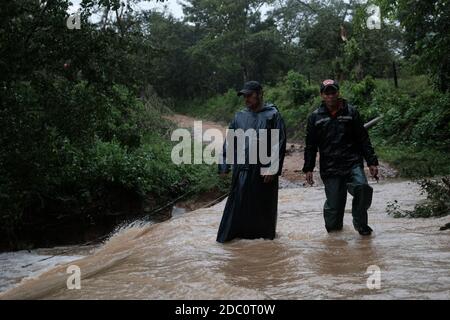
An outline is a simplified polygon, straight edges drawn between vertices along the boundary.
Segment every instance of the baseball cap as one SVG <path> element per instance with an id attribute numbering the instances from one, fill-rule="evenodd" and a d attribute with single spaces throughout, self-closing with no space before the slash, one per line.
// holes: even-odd
<path id="1" fill-rule="evenodd" d="M 337 82 L 336 81 L 331 79 L 327 79 L 322 82 L 320 86 L 320 91 L 321 93 L 326 89 L 329 87 L 332 87 L 336 89 L 337 90 L 339 90 L 339 86 Z"/>
<path id="2" fill-rule="evenodd" d="M 262 90 L 262 87 L 259 82 L 255 81 L 247 81 L 249 82 L 245 82 L 243 89 L 242 89 L 236 94 L 239 96 L 249 94 L 256 91 L 257 92 Z"/>

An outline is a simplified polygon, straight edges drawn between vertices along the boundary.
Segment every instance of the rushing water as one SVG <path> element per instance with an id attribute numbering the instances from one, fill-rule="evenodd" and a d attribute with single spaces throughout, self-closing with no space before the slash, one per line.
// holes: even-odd
<path id="1" fill-rule="evenodd" d="M 56 267 L 32 279 L 25 280 L 18 286 L 4 293 L 0 298 L 95 299 L 109 298 L 116 299 L 324 299 L 330 298 L 371 299 L 421 299 L 425 298 L 450 299 L 450 242 L 449 231 L 439 231 L 439 227 L 449 221 L 448 217 L 427 219 L 396 219 L 387 215 L 385 210 L 387 201 L 397 200 L 405 208 L 412 208 L 418 200 L 419 189 L 416 184 L 403 181 L 374 184 L 374 200 L 369 213 L 369 221 L 374 231 L 373 237 L 362 237 L 351 228 L 350 200 L 347 205 L 344 230 L 339 233 L 327 234 L 323 226 L 322 209 L 324 198 L 323 187 L 280 189 L 277 234 L 276 240 L 236 240 L 224 245 L 214 242 L 222 213 L 224 202 L 210 208 L 197 210 L 158 224 L 136 224 L 118 232 L 92 254 Z M 79 266 L 81 271 L 81 290 L 68 290 L 66 284 L 68 276 L 65 269 L 72 264 Z M 371 264 L 380 267 L 380 289 L 369 289 L 366 282 L 370 275 L 366 271 Z"/>
<path id="2" fill-rule="evenodd" d="M 0 270 L 1 274 L 0 281 L 0 292 L 13 287 L 24 278 L 32 278 L 37 276 L 47 270 L 51 269 L 57 265 L 67 263 L 81 258 L 84 256 L 75 255 L 71 256 L 63 255 L 51 255 L 38 253 L 36 250 L 30 251 L 22 250 L 22 251 L 2 253 L 0 255 Z"/>

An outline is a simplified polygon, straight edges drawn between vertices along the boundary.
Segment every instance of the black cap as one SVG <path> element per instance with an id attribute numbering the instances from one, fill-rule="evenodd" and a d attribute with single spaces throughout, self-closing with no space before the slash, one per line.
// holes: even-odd
<path id="1" fill-rule="evenodd" d="M 244 88 L 237 93 L 238 96 L 249 94 L 253 92 L 258 92 L 262 90 L 262 87 L 259 82 L 255 81 L 249 81 L 244 84 Z"/>
<path id="2" fill-rule="evenodd" d="M 336 89 L 337 90 L 339 90 L 339 86 L 337 82 L 336 81 L 331 79 L 327 79 L 322 82 L 320 86 L 320 91 L 321 93 L 326 89 L 330 87 L 332 87 Z"/>

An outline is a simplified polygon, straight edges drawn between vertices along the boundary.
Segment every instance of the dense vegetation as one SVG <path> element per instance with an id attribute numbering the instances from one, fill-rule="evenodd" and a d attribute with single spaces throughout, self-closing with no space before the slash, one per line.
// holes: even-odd
<path id="1" fill-rule="evenodd" d="M 68 30 L 65 25 L 67 1 L 48 1 L 41 5 L 36 1 L 14 1 L 2 6 L 0 28 L 1 53 L 0 74 L 1 87 L 0 132 L 0 236 L 2 247 L 21 247 L 22 239 L 39 238 L 41 246 L 46 242 L 42 235 L 55 236 L 47 231 L 55 225 L 73 224 L 81 234 L 87 225 L 104 221 L 106 216 L 125 218 L 144 212 L 150 212 L 167 202 L 188 192 L 192 195 L 207 190 L 225 188 L 211 166 L 177 166 L 172 163 L 170 135 L 174 125 L 161 116 L 170 110 L 153 89 L 149 80 L 153 76 L 145 73 L 139 65 L 151 49 L 142 32 L 133 29 L 121 35 L 115 22 L 102 28 L 87 21 L 87 16 L 83 16 L 81 30 Z M 93 2 L 86 2 L 83 12 L 88 13 Z"/>
<path id="2" fill-rule="evenodd" d="M 373 131 L 376 147 L 381 156 L 399 167 L 404 175 L 429 175 L 449 173 L 449 35 L 449 1 L 389 0 L 372 1 L 381 7 L 384 19 L 380 29 L 367 29 L 367 4 L 334 0 L 280 0 L 185 0 L 183 19 L 176 19 L 169 14 L 148 10 L 140 10 L 136 0 L 82 0 L 79 9 L 80 28 L 67 29 L 69 0 L 20 0 L 5 2 L 0 8 L 0 214 L 0 238 L 3 246 L 18 247 L 26 234 L 41 234 L 46 225 L 68 220 L 73 224 L 96 224 L 103 216 L 111 214 L 127 217 L 132 213 L 148 212 L 185 193 L 226 188 L 210 166 L 176 166 L 170 160 L 172 123 L 164 118 L 170 109 L 227 122 L 241 104 L 234 91 L 246 80 L 255 79 L 264 83 L 266 99 L 279 105 L 286 120 L 291 138 L 302 139 L 306 115 L 318 105 L 317 84 L 321 79 L 332 77 L 342 82 L 342 94 L 358 106 L 367 121 L 383 113 L 384 119 Z M 392 81 L 394 61 L 398 70 L 399 89 Z M 266 4 L 271 8 L 263 18 L 260 8 Z"/>
<path id="3" fill-rule="evenodd" d="M 394 87 L 392 80 L 375 79 L 369 76 L 359 82 L 351 81 L 343 81 L 341 90 L 342 95 L 358 108 L 366 122 L 382 114 L 382 119 L 376 126 L 371 129 L 371 136 L 377 151 L 382 158 L 398 168 L 400 175 L 406 177 L 419 177 L 450 173 L 450 95 L 433 90 L 425 76 L 420 77 L 416 76 L 400 81 L 398 89 Z M 264 94 L 265 100 L 276 104 L 282 113 L 288 129 L 288 133 L 291 139 L 303 140 L 305 132 L 307 115 L 319 105 L 318 86 L 310 86 L 302 75 L 291 71 L 285 78 L 276 85 L 267 87 Z M 200 118 L 208 118 L 218 121 L 228 122 L 236 111 L 242 109 L 242 101 L 236 95 L 235 91 L 231 90 L 223 95 L 216 96 L 204 101 L 193 100 L 188 103 L 180 109 Z"/>

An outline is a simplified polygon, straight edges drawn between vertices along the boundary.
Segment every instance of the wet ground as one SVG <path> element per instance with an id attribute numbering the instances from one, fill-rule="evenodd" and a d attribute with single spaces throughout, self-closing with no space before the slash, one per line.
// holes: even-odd
<path id="1" fill-rule="evenodd" d="M 280 189 L 277 234 L 276 240 L 236 240 L 224 245 L 214 242 L 223 209 L 224 201 L 213 207 L 182 214 L 168 221 L 152 225 L 137 225 L 120 231 L 94 253 L 86 257 L 55 268 L 34 279 L 24 281 L 17 287 L 4 294 L 0 298 L 86 299 L 324 299 L 332 298 L 369 299 L 450 299 L 450 242 L 449 231 L 439 231 L 439 227 L 448 222 L 448 218 L 416 219 L 394 219 L 385 213 L 386 201 L 397 199 L 403 208 L 410 208 L 418 201 L 418 185 L 405 181 L 394 181 L 386 183 L 374 184 L 374 200 L 370 213 L 370 224 L 375 231 L 372 237 L 362 237 L 351 228 L 350 202 L 348 203 L 344 231 L 327 235 L 323 225 L 323 220 L 321 211 L 324 199 L 322 187 Z M 80 266 L 82 277 L 80 290 L 68 290 L 66 284 L 68 276 L 66 269 L 71 263 Z M 371 275 L 367 272 L 370 265 L 380 269 L 379 288 L 369 289 L 367 284 Z"/>

